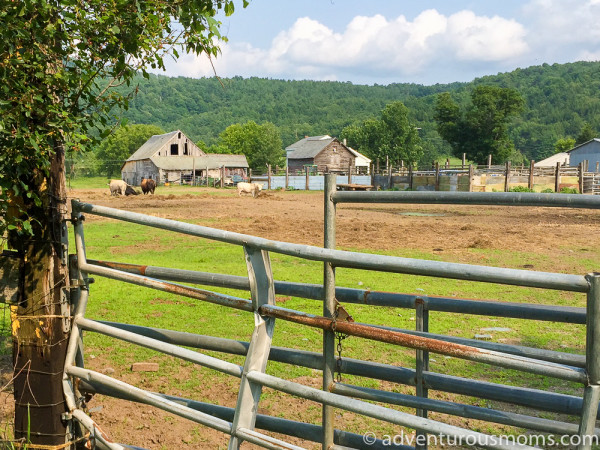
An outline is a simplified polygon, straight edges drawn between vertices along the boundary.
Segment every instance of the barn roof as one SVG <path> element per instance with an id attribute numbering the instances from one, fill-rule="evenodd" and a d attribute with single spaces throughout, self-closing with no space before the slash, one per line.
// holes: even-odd
<path id="1" fill-rule="evenodd" d="M 350 152 L 356 157 L 358 157 L 362 158 L 367 162 L 369 163 L 373 161 L 366 156 L 357 151 L 350 147 L 347 147 Z"/>
<path id="2" fill-rule="evenodd" d="M 154 135 L 147 140 L 140 148 L 127 159 L 127 161 L 147 159 L 150 158 L 166 144 L 175 136 L 181 131 L 177 130 L 172 132 L 160 135 Z"/>
<path id="3" fill-rule="evenodd" d="M 157 157 L 150 158 L 153 163 L 160 169 L 167 170 L 190 170 L 194 169 L 199 170 L 207 168 L 214 169 L 224 166 L 230 168 L 249 168 L 245 155 L 219 154 L 206 154 L 208 155 L 194 157 L 186 156 L 179 156 Z"/>
<path id="4" fill-rule="evenodd" d="M 570 156 L 568 152 L 560 152 L 549 157 L 543 160 L 534 163 L 534 167 L 555 167 L 557 163 L 569 165 Z"/>
<path id="5" fill-rule="evenodd" d="M 321 136 L 316 136 L 306 137 L 287 147 L 286 146 L 287 158 L 290 159 L 300 159 L 313 158 L 318 154 L 335 139 L 328 135 Z"/>
<path id="6" fill-rule="evenodd" d="M 590 140 L 576 146 L 569 150 L 568 149 L 568 153 L 569 153 L 580 148 L 588 145 L 593 142 L 600 142 L 600 139 L 598 138 L 594 138 Z"/>

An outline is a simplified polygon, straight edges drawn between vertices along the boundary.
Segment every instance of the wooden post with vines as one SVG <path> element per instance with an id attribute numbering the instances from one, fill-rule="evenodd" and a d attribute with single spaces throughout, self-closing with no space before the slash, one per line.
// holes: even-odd
<path id="1" fill-rule="evenodd" d="M 11 243 L 23 256 L 24 263 L 22 272 L 23 294 L 18 306 L 12 307 L 12 318 L 15 416 L 14 429 L 15 439 L 35 445 L 56 445 L 65 443 L 68 428 L 62 416 L 67 410 L 62 390 L 62 377 L 69 331 L 70 309 L 68 292 L 69 282 L 67 260 L 67 245 L 68 239 L 65 219 L 67 212 L 63 145 L 55 144 L 55 154 L 52 159 L 49 178 L 38 180 L 43 200 L 42 206 L 30 208 L 34 217 L 40 217 L 35 238 L 18 243 Z M 43 177 L 37 173 L 34 177 Z"/>

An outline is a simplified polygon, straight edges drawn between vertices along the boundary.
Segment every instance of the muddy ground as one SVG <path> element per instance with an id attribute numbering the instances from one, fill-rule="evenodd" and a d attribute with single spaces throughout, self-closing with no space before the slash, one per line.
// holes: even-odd
<path id="1" fill-rule="evenodd" d="M 398 251 L 409 248 L 441 256 L 442 260 L 485 265 L 485 257 L 472 249 L 509 250 L 524 256 L 512 261 L 510 267 L 562 272 L 580 273 L 599 269 L 586 266 L 590 260 L 598 261 L 600 222 L 600 211 L 521 207 L 516 208 L 471 206 L 415 205 L 355 205 L 338 205 L 337 212 L 337 242 L 339 247 L 362 250 L 367 249 Z M 240 197 L 232 190 L 227 192 L 202 189 L 160 188 L 155 196 L 110 197 L 107 189 L 70 191 L 70 196 L 88 202 L 173 219 L 182 219 L 196 223 L 288 242 L 317 245 L 323 245 L 323 193 L 285 192 L 263 192 L 260 198 Z M 181 420 L 172 414 L 112 399 L 96 397 L 90 406 L 97 408 L 94 417 L 114 440 L 151 449 L 192 448 L 226 448 L 228 438 L 221 433 Z M 220 397 L 222 405 L 235 407 L 236 380 L 215 379 L 213 384 L 204 387 L 203 397 Z M 271 407 L 271 414 L 285 413 L 299 420 L 310 402 L 290 398 L 285 406 Z M 147 380 L 141 373 L 123 372 L 120 376 L 124 381 L 134 384 L 142 383 L 148 390 L 160 390 L 159 382 Z M 12 415 L 10 389 L 8 385 L 1 394 L 0 405 L 4 421 Z M 86 362 L 90 368 L 102 371 L 112 370 L 106 361 L 96 359 Z M 10 383 L 9 360 L 5 358 L 1 385 Z M 346 420 L 352 427 L 353 419 L 343 412 L 335 425 L 343 425 Z M 314 378 L 305 379 L 304 383 L 318 387 L 320 382 L 316 373 Z M 455 422 L 467 427 L 474 421 Z M 90 216 L 88 221 L 106 220 Z M 526 257 L 536 255 L 534 264 Z M 189 375 L 182 368 L 181 379 Z M 311 445 L 297 440 L 291 441 L 298 444 Z M 313 420 L 318 420 L 318 413 L 313 412 Z"/>

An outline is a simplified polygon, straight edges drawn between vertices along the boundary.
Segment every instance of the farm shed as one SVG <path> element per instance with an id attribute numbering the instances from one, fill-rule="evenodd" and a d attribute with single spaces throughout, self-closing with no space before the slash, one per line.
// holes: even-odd
<path id="1" fill-rule="evenodd" d="M 370 171 L 370 167 L 372 160 L 368 158 L 364 155 L 350 147 L 347 147 L 350 152 L 355 156 L 355 160 L 354 165 L 358 173 L 365 174 L 369 175 Z M 344 145 L 346 145 L 345 138 L 344 140 Z"/>
<path id="2" fill-rule="evenodd" d="M 553 155 L 541 161 L 535 162 L 534 167 L 556 167 L 557 163 L 560 163 L 561 166 L 569 165 L 570 156 L 568 152 L 561 152 Z"/>
<path id="3" fill-rule="evenodd" d="M 306 137 L 291 145 L 286 148 L 286 154 L 287 166 L 291 172 L 303 171 L 306 166 L 316 167 L 318 172 L 347 172 L 350 166 L 355 167 L 355 156 L 349 149 L 349 148 L 337 139 L 328 135 L 318 136 Z"/>
<path id="4" fill-rule="evenodd" d="M 176 183 L 185 181 L 190 182 L 193 176 L 204 177 L 208 174 L 209 177 L 220 178 L 220 169 L 225 166 L 225 176 L 240 175 L 245 177 L 248 169 L 248 164 L 245 155 L 215 154 L 206 154 L 181 132 L 177 130 L 166 134 L 153 136 L 136 151 L 123 165 L 121 169 L 123 180 L 132 185 L 140 185 L 142 178 L 151 178 L 159 182 L 167 182 Z"/>
<path id="5" fill-rule="evenodd" d="M 568 151 L 570 159 L 569 164 L 570 166 L 575 167 L 584 161 L 588 161 L 588 167 L 595 171 L 596 164 L 600 162 L 600 139 L 596 138 L 579 145 Z"/>

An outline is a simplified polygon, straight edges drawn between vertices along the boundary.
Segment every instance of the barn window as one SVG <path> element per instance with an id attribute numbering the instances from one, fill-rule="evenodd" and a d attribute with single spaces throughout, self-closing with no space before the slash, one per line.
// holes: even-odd
<path id="1" fill-rule="evenodd" d="M 178 144 L 171 144 L 170 149 L 170 154 L 174 156 L 177 156 L 178 154 Z"/>
<path id="2" fill-rule="evenodd" d="M 181 132 L 179 132 L 178 135 L 178 139 L 181 139 Z"/>
<path id="3" fill-rule="evenodd" d="M 188 155 L 188 142 L 186 141 L 184 145 L 184 153 L 182 154 L 187 155 Z"/>

